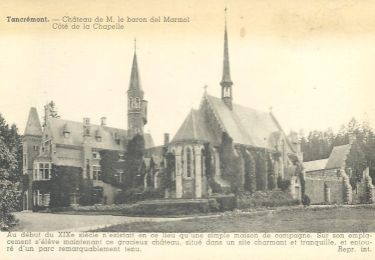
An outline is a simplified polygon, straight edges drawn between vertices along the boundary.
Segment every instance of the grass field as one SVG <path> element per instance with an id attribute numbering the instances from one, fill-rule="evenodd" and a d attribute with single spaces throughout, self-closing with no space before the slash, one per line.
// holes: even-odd
<path id="1" fill-rule="evenodd" d="M 163 222 L 159 223 L 151 222 L 140 222 L 116 225 L 95 231 L 122 232 L 375 232 L 375 207 L 372 206 L 368 207 L 342 207 L 320 208 L 303 208 L 290 210 L 270 211 L 255 214 L 233 213 L 225 214 L 218 217 L 197 218 L 170 222 Z"/>

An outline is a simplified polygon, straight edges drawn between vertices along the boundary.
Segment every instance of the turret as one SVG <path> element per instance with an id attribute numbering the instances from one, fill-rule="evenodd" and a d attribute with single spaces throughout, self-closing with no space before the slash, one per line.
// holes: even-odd
<path id="1" fill-rule="evenodd" d="M 32 107 L 30 110 L 24 134 L 23 139 L 23 174 L 29 177 L 24 179 L 29 181 L 27 183 L 23 183 L 25 192 L 23 199 L 23 209 L 27 210 L 31 209 L 32 205 L 32 189 L 31 184 L 33 180 L 33 163 L 36 158 L 39 154 L 39 150 L 41 146 L 42 142 L 42 128 L 36 108 Z"/>

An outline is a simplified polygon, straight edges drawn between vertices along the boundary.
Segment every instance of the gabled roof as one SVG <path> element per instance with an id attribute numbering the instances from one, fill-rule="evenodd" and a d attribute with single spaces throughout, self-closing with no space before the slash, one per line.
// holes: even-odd
<path id="1" fill-rule="evenodd" d="M 196 110 L 192 109 L 177 132 L 172 141 L 172 142 L 191 141 L 195 140 L 205 142 L 213 142 L 217 141 L 213 135 L 211 135 L 208 129 L 207 123 L 204 119 L 204 115 L 203 115 L 201 110 Z"/>
<path id="2" fill-rule="evenodd" d="M 315 171 L 327 169 L 338 169 L 344 167 L 345 167 L 345 162 L 350 151 L 352 145 L 348 144 L 346 145 L 335 146 L 331 152 L 329 158 L 324 159 L 305 162 L 303 162 L 303 166 L 304 166 L 306 172 L 313 171 Z"/>
<path id="3" fill-rule="evenodd" d="M 327 159 L 316 160 L 312 161 L 303 162 L 303 165 L 306 172 L 322 170 L 325 169 L 326 166 L 328 161 L 328 157 Z"/>
<path id="4" fill-rule="evenodd" d="M 335 146 L 332 151 L 328 159 L 327 166 L 326 164 L 326 169 L 331 169 L 344 167 L 347 156 L 349 153 L 352 145 L 348 144 L 346 145 Z"/>
<path id="5" fill-rule="evenodd" d="M 25 129 L 24 135 L 41 136 L 42 136 L 42 129 L 41 125 L 37 111 L 35 107 L 31 107 L 30 110 L 27 122 Z"/>
<path id="6" fill-rule="evenodd" d="M 280 137 L 284 136 L 287 141 L 286 145 L 288 153 L 293 151 L 283 131 L 273 115 L 269 113 L 257 110 L 233 103 L 232 111 L 221 99 L 208 95 L 203 96 L 214 111 L 223 128 L 223 131 L 227 132 L 232 139 L 234 143 L 242 144 L 274 150 Z"/>
<path id="7" fill-rule="evenodd" d="M 48 130 L 52 136 L 53 142 L 57 144 L 80 146 L 82 146 L 84 140 L 83 137 L 83 123 L 79 122 L 71 121 L 58 118 L 49 118 L 47 125 Z M 90 131 L 91 135 L 87 137 L 91 147 L 100 149 L 117 150 L 125 150 L 127 142 L 127 131 L 122 129 L 114 128 L 110 127 L 91 124 L 90 127 Z M 146 148 L 151 147 L 154 145 L 151 137 L 148 133 L 144 135 Z M 70 134 L 66 138 L 63 133 L 64 129 L 69 129 Z M 97 140 L 96 135 L 99 131 L 101 139 L 100 141 Z M 120 144 L 117 143 L 116 139 L 120 140 Z"/>

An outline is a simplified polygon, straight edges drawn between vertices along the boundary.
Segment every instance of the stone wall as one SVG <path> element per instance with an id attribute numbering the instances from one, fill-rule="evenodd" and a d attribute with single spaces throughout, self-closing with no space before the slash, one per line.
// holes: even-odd
<path id="1" fill-rule="evenodd" d="M 332 170 L 325 170 L 309 172 L 305 173 L 305 193 L 310 199 L 312 204 L 345 204 L 345 187 L 344 178 L 341 173 L 336 169 Z"/>

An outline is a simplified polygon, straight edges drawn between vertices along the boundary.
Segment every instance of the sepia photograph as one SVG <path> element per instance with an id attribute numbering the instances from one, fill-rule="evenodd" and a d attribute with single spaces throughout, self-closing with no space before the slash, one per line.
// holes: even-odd
<path id="1" fill-rule="evenodd" d="M 375 105 L 373 101 L 375 77 L 371 69 L 375 64 L 375 1 L 323 0 L 259 1 L 169 1 L 68 1 L 51 2 L 18 0 L 0 2 L 0 225 L 5 251 L 11 253 L 10 245 L 22 244 L 17 252 L 54 250 L 28 246 L 24 239 L 55 238 L 133 238 L 139 233 L 148 233 L 142 239 L 159 237 L 155 246 L 180 245 L 185 238 L 184 246 L 200 246 L 204 235 L 205 246 L 230 246 L 232 237 L 237 246 L 272 247 L 293 246 L 292 238 L 305 250 L 326 246 L 334 247 L 333 252 L 366 259 L 373 254 L 375 222 Z M 82 248 L 60 247 L 57 251 L 87 251 Z M 143 251 L 126 247 L 125 251 Z"/>

